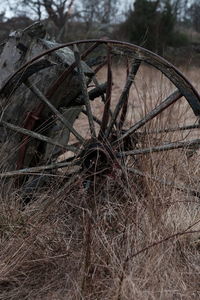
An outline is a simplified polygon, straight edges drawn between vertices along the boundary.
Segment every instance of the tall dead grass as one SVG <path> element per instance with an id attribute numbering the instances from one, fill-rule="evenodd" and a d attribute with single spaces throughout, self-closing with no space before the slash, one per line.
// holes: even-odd
<path id="1" fill-rule="evenodd" d="M 116 168 L 110 176 L 97 177 L 87 190 L 84 175 L 79 174 L 67 181 L 62 175 L 53 178 L 46 191 L 35 195 L 36 199 L 23 207 L 20 191 L 10 187 L 9 191 L 2 193 L 0 200 L 0 299 L 4 300 L 27 299 L 94 299 L 139 300 L 148 299 L 157 300 L 180 299 L 195 300 L 200 297 L 199 275 L 200 271 L 200 227 L 199 198 L 161 182 L 153 180 L 151 176 L 189 186 L 199 191 L 199 174 L 200 170 L 198 150 L 189 157 L 187 149 L 138 157 L 135 162 L 129 161 L 130 165 L 138 166 L 146 175 L 142 177 L 129 173 L 125 167 L 123 171 Z M 129 121 L 142 115 L 154 105 L 155 101 L 159 101 L 159 87 L 155 79 L 157 75 L 153 73 L 154 85 L 143 81 L 143 87 L 134 95 L 135 99 L 134 107 L 138 108 L 136 112 L 130 113 L 133 106 L 129 108 L 130 116 Z M 190 111 L 177 105 L 173 108 L 175 112 L 170 111 L 152 122 L 147 129 L 164 128 L 166 123 L 173 125 L 176 120 L 193 121 Z M 143 142 L 145 146 L 151 145 L 152 141 L 156 143 L 168 140 L 187 139 L 188 135 L 171 133 L 157 136 L 157 140 L 148 134 Z M 150 99 L 148 85 L 155 91 Z M 116 84 L 114 91 L 118 96 L 119 88 Z M 194 83 L 199 87 L 199 83 L 195 79 Z M 196 78 L 196 73 L 189 72 Z"/>

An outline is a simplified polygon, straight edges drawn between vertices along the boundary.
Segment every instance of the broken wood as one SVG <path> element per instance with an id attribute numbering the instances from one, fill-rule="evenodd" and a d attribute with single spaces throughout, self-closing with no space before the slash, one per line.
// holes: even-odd
<path id="1" fill-rule="evenodd" d="M 20 71 L 13 77 L 12 75 L 23 65 L 28 62 L 34 57 L 44 51 L 60 45 L 45 39 L 45 30 L 43 25 L 37 23 L 22 31 L 18 31 L 11 33 L 7 41 L 2 47 L 0 58 L 0 66 L 1 70 L 0 77 L 0 94 L 1 118 L 5 122 L 13 124 L 13 126 L 24 127 L 28 130 L 34 130 L 43 122 L 47 121 L 51 112 L 48 106 L 41 104 L 39 99 L 29 89 L 25 89 L 23 84 L 27 79 L 31 78 L 31 84 L 41 91 L 42 95 L 46 95 L 50 86 L 54 84 L 63 72 L 72 65 L 74 66 L 68 76 L 63 77 L 61 82 L 51 95 L 48 92 L 48 100 L 56 109 L 61 106 L 66 106 L 78 96 L 81 92 L 80 84 L 77 75 L 77 71 L 74 69 L 75 65 L 74 52 L 67 48 L 52 52 L 49 56 L 43 57 L 29 65 L 24 69 Z M 13 170 L 24 161 L 27 167 L 37 151 L 39 143 L 32 140 L 28 141 L 18 130 L 18 135 L 8 128 L 0 131 L 0 145 L 7 143 L 7 147 L 9 154 L 9 158 L 5 158 L 4 169 Z M 88 77 L 92 76 L 93 72 L 85 63 L 81 62 L 83 70 Z M 78 133 L 73 130 L 73 124 L 71 119 L 67 130 L 73 131 L 77 138 L 83 142 L 83 140 Z M 47 138 L 51 136 L 52 126 L 43 132 Z M 93 44 L 84 56 L 97 46 Z M 18 148 L 22 151 L 20 160 Z M 67 112 L 64 119 L 68 120 Z M 65 147 L 68 142 L 67 137 L 65 143 Z M 76 111 L 80 113 L 79 107 Z M 47 151 L 42 152 L 44 156 Z M 59 141 L 54 141 L 56 145 Z M 21 160 L 20 164 L 16 162 Z M 23 147 L 19 148 L 22 143 Z M 63 120 L 62 114 L 61 119 Z"/>

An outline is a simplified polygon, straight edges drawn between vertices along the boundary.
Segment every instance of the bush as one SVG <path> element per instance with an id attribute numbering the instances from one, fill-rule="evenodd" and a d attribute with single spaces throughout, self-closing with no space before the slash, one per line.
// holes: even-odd
<path id="1" fill-rule="evenodd" d="M 170 41 L 169 42 L 169 46 L 176 47 L 183 47 L 188 46 L 188 45 L 190 41 L 189 42 L 189 37 L 184 33 L 183 32 L 175 31 L 172 36 Z"/>
<path id="2" fill-rule="evenodd" d="M 157 53 L 162 54 L 164 50 L 167 46 L 172 44 L 176 39 L 177 32 L 175 32 L 176 16 L 173 5 L 171 4 L 170 0 L 159 1 L 141 0 L 136 0 L 132 9 L 129 10 L 126 20 L 119 28 L 120 35 L 123 35 L 125 39 L 145 47 Z"/>

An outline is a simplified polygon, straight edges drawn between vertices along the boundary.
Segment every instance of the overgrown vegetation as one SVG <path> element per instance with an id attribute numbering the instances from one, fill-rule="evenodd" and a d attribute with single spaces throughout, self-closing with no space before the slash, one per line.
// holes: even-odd
<path id="1" fill-rule="evenodd" d="M 26 206 L 22 206 L 21 190 L 12 187 L 6 190 L 6 194 L 1 191 L 0 218 L 0 299 L 5 300 L 30 299 L 60 299 L 115 299 L 120 300 L 143 299 L 179 299 L 196 300 L 199 296 L 200 239 L 199 197 L 183 192 L 167 184 L 167 181 L 183 182 L 199 191 L 199 150 L 192 153 L 188 150 L 177 150 L 172 152 L 148 154 L 138 158 L 136 162 L 140 170 L 146 174 L 143 178 L 124 170 L 126 176 L 117 168 L 110 176 L 96 177 L 89 189 L 84 182 L 86 179 L 82 173 L 66 180 L 62 173 L 51 174 L 52 179 L 46 192 L 35 193 L 35 199 Z M 134 100 L 134 106 L 130 103 L 129 112 L 131 121 L 137 115 L 141 116 L 159 101 L 162 87 L 163 94 L 172 87 L 155 71 L 144 66 L 144 72 L 149 77 L 144 80 L 137 79 L 130 98 Z M 147 128 L 151 130 L 184 122 L 193 123 L 191 112 L 185 102 L 181 102 L 166 112 Z M 191 132 L 186 134 L 180 132 L 180 137 L 175 133 L 158 135 L 156 140 L 158 144 L 167 139 L 187 139 Z M 122 67 L 115 69 L 115 84 L 113 88 L 113 98 L 120 94 L 119 86 L 122 81 Z M 187 74 L 199 88 L 198 70 L 192 68 Z M 143 143 L 147 145 L 155 138 L 147 136 Z M 166 183 L 156 181 L 153 176 L 166 179 Z M 99 75 L 104 77 L 105 70 Z M 5 180 L 2 187 L 7 185 Z"/>

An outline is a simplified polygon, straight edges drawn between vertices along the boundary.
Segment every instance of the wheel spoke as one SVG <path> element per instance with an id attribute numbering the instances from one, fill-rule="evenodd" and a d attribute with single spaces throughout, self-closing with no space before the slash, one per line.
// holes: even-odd
<path id="1" fill-rule="evenodd" d="M 91 135 L 92 137 L 96 137 L 96 135 L 94 123 L 90 102 L 89 96 L 88 94 L 86 80 L 81 63 L 81 60 L 79 51 L 76 45 L 74 45 L 74 51 L 75 59 L 77 66 L 78 71 L 80 80 L 80 84 L 82 92 L 85 102 L 89 124 Z"/>
<path id="2" fill-rule="evenodd" d="M 72 72 L 76 66 L 76 62 L 75 62 L 68 67 L 66 69 L 59 77 L 50 87 L 47 92 L 46 96 L 49 100 L 52 97 L 59 87 L 63 82 L 63 81 L 67 79 L 67 78 Z M 91 46 L 81 55 L 81 59 L 83 59 L 87 57 L 99 44 L 98 41 Z"/>
<path id="3" fill-rule="evenodd" d="M 168 97 L 163 101 L 162 101 L 160 105 L 159 105 L 150 112 L 147 115 L 134 125 L 121 136 L 116 142 L 117 142 L 123 139 L 129 135 L 133 133 L 137 130 L 143 126 L 149 121 L 151 120 L 175 102 L 182 97 L 182 94 L 177 90 L 174 92 Z"/>
<path id="4" fill-rule="evenodd" d="M 16 132 L 20 133 L 24 135 L 29 136 L 38 140 L 51 144 L 55 146 L 57 146 L 64 149 L 69 150 L 75 153 L 76 153 L 78 149 L 75 147 L 68 145 L 62 145 L 54 140 L 50 138 L 40 134 L 21 127 L 15 125 L 4 121 L 0 121 L 0 125 L 1 124 L 5 127 L 10 129 Z M 25 139 L 24 142 L 26 141 Z"/>
<path id="5" fill-rule="evenodd" d="M 102 88 L 103 86 L 102 91 L 104 87 L 105 89 L 106 87 L 105 92 L 106 93 L 108 86 L 108 81 L 103 84 L 99 84 L 98 80 L 97 80 L 96 76 L 93 76 L 93 81 L 96 86 L 96 90 L 97 89 L 101 88 L 102 85 Z M 103 103 L 104 103 L 105 105 L 106 101 L 104 93 L 102 93 L 101 98 Z M 109 111 L 108 109 L 110 116 L 111 118 L 112 116 L 112 112 L 110 108 L 109 107 Z M 89 93 L 89 97 L 90 95 L 91 90 Z M 91 100 L 91 97 L 90 98 Z"/>
<path id="6" fill-rule="evenodd" d="M 66 127 L 80 142 L 84 143 L 85 140 L 84 139 L 71 125 L 68 121 L 68 120 L 63 117 L 63 116 L 50 102 L 41 92 L 36 86 L 32 85 L 31 84 L 29 81 L 26 81 L 25 84 L 40 100 L 41 101 L 47 105 L 51 110 L 58 118 Z"/>
<path id="7" fill-rule="evenodd" d="M 158 146 L 151 147 L 147 148 L 139 149 L 128 151 L 121 152 L 117 154 L 120 157 L 131 155 L 145 154 L 150 153 L 157 152 L 161 152 L 171 150 L 179 149 L 184 148 L 188 148 L 190 149 L 198 145 L 200 145 L 200 139 L 193 139 L 195 140 L 191 140 L 183 142 L 175 142 L 162 145 Z"/>
<path id="8" fill-rule="evenodd" d="M 115 108 L 114 112 L 107 130 L 106 131 L 106 137 L 108 137 L 115 123 L 121 109 L 124 103 L 125 103 L 128 101 L 128 97 L 130 89 L 138 70 L 141 63 L 141 61 L 136 59 L 136 60 L 133 61 L 130 73 L 127 79 L 118 103 Z"/>
<path id="9" fill-rule="evenodd" d="M 94 73 L 97 74 L 108 62 L 106 58 L 100 65 L 95 68 Z"/>
<path id="10" fill-rule="evenodd" d="M 138 170 L 134 168 L 127 168 L 127 171 L 132 173 L 138 176 L 145 177 L 149 178 L 150 179 L 160 183 L 167 186 L 170 186 L 178 190 L 183 192 L 200 198 L 200 192 L 187 187 L 184 185 L 179 185 L 171 181 L 170 181 L 147 174 Z"/>
<path id="11" fill-rule="evenodd" d="M 156 131 L 149 131 L 143 132 L 140 134 L 147 135 L 155 134 L 166 133 L 180 131 L 190 130 L 194 129 L 198 129 L 200 128 L 200 124 L 191 124 L 193 125 L 189 125 L 177 127 L 168 128 L 155 130 Z"/>
<path id="12" fill-rule="evenodd" d="M 36 167 L 26 168 L 14 171 L 11 171 L 3 173 L 0 174 L 0 178 L 3 178 L 16 176 L 29 174 L 33 174 L 37 175 L 38 172 L 40 176 L 42 174 L 39 172 L 43 171 L 56 169 L 63 168 L 69 166 L 76 165 L 78 162 L 78 160 L 74 160 L 71 162 L 67 161 L 55 162 L 48 165 L 45 165 Z"/>
<path id="13" fill-rule="evenodd" d="M 122 107 L 122 110 L 119 123 L 118 127 L 120 131 L 122 129 L 124 122 L 125 121 L 128 107 L 128 98 L 130 97 L 126 97 L 126 99 Z M 129 64 L 128 56 L 126 59 L 126 76 L 127 80 L 130 73 Z"/>
<path id="14" fill-rule="evenodd" d="M 111 57 L 110 48 L 108 48 L 107 59 L 108 63 L 107 80 L 107 85 L 106 96 L 104 109 L 101 126 L 99 133 L 99 138 L 103 137 L 104 134 L 107 127 L 108 122 L 109 118 L 110 105 L 111 101 L 112 89 L 112 74 L 111 61 Z"/>

